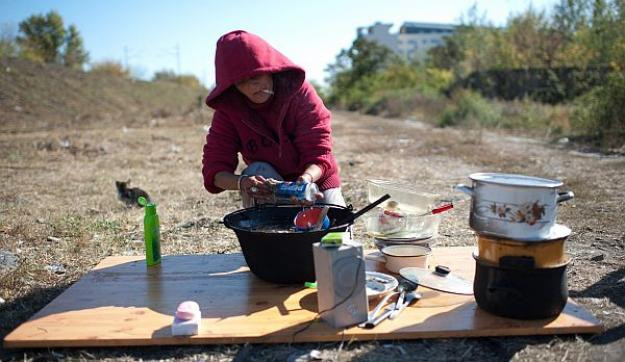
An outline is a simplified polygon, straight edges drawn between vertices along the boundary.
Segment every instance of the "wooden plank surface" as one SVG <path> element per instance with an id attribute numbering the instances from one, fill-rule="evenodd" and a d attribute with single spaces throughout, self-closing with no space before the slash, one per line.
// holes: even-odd
<path id="1" fill-rule="evenodd" d="M 221 254 L 214 255 L 165 256 L 160 267 L 146 268 L 143 258 L 123 256 L 108 257 L 29 320 L 5 337 L 4 346 L 10 348 L 31 347 L 116 346 L 239 343 L 317 342 L 350 339 L 361 340 L 562 334 L 579 333 L 596 333 L 602 330 L 600 322 L 587 311 L 570 300 L 561 315 L 552 320 L 522 321 L 494 316 L 477 308 L 473 296 L 463 296 L 437 292 L 420 286 L 424 298 L 403 312 L 398 319 L 385 321 L 373 329 L 352 328 L 344 330 L 337 330 L 316 319 L 317 305 L 315 290 L 294 286 L 275 285 L 261 281 L 250 273 L 241 254 Z M 200 304 L 203 318 L 198 335 L 191 337 L 172 337 L 170 331 L 173 313 L 178 303 L 185 300 L 195 300 Z M 472 281 L 476 262 L 471 257 L 472 247 L 451 248 L 434 248 L 429 265 L 443 264 L 451 266 L 453 272 Z M 368 260 L 366 269 L 383 271 L 383 264 Z"/>

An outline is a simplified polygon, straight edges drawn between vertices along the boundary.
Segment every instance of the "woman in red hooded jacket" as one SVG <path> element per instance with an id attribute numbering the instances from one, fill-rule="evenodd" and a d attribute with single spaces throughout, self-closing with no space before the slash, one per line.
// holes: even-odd
<path id="1" fill-rule="evenodd" d="M 218 40 L 215 59 L 216 85 L 206 99 L 206 104 L 215 110 L 212 122 L 203 151 L 203 168 L 204 186 L 210 193 L 217 193 L 227 190 L 240 190 L 245 208 L 251 206 L 254 200 L 261 202 L 271 200 L 271 190 L 268 179 L 315 183 L 319 186 L 318 201 L 334 204 L 345 205 L 340 188 L 339 168 L 332 152 L 331 115 L 311 85 L 305 81 L 305 72 L 261 38 L 245 31 L 238 30 L 225 34 Z M 238 152 L 248 167 L 239 175 L 234 174 L 238 164 Z"/>

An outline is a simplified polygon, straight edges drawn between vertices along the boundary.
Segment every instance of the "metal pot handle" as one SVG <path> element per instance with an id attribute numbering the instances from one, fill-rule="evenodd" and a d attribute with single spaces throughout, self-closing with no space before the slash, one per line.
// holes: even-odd
<path id="1" fill-rule="evenodd" d="M 458 184 L 454 186 L 454 190 L 462 192 L 471 196 L 475 195 L 474 194 L 474 190 L 472 187 L 462 184 Z"/>
<path id="2" fill-rule="evenodd" d="M 559 192 L 557 197 L 556 202 L 558 203 L 569 200 L 573 198 L 574 198 L 574 194 L 572 191 L 569 191 L 565 192 Z"/>

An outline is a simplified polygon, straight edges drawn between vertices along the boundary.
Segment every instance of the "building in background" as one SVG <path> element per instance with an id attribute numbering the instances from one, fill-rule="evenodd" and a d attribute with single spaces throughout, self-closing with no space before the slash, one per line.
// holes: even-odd
<path id="1" fill-rule="evenodd" d="M 427 50 L 433 47 L 438 46 L 443 44 L 443 38 L 453 33 L 455 29 L 456 25 L 447 24 L 412 22 L 404 22 L 401 26 L 398 33 L 391 33 L 390 30 L 393 24 L 385 24 L 377 22 L 374 25 L 366 27 L 359 27 L 357 30 L 357 36 L 376 42 L 387 47 L 406 59 L 410 59 L 423 60 L 427 54 Z"/>

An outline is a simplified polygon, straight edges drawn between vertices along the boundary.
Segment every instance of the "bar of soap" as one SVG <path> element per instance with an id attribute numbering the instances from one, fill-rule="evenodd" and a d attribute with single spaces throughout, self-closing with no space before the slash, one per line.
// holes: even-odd
<path id="1" fill-rule="evenodd" d="M 199 327 L 201 319 L 201 312 L 198 303 L 193 301 L 185 301 L 180 303 L 175 313 L 174 320 L 172 324 L 171 331 L 173 336 L 189 336 L 198 334 Z"/>
<path id="2" fill-rule="evenodd" d="M 175 317 L 182 320 L 192 320 L 196 314 L 200 313 L 200 309 L 198 303 L 194 301 L 183 301 L 177 308 L 175 313 Z"/>
<path id="3" fill-rule="evenodd" d="M 198 334 L 201 318 L 201 314 L 198 310 L 198 312 L 193 318 L 189 320 L 185 320 L 175 317 L 172 325 L 171 330 L 172 336 L 189 336 Z"/>

